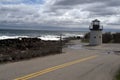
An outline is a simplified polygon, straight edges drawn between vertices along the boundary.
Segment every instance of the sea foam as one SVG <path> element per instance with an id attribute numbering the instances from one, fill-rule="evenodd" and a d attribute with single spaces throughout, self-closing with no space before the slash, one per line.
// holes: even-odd
<path id="1" fill-rule="evenodd" d="M 65 38 L 69 38 L 69 37 L 80 37 L 83 38 L 85 36 L 81 34 L 81 35 L 76 35 L 76 34 L 62 34 L 61 36 L 60 35 L 41 35 L 41 36 L 36 37 L 36 38 L 47 41 L 50 40 L 50 41 L 57 41 L 60 40 L 60 38 L 63 40 L 64 40 Z M 21 38 L 34 38 L 30 36 L 5 36 L 5 35 L 4 36 L 0 36 L 0 40 L 5 40 L 5 39 L 21 39 Z M 34 37 L 35 38 L 35 37 Z"/>
<path id="2" fill-rule="evenodd" d="M 28 38 L 28 36 L 0 36 L 0 40 L 11 39 L 24 38 Z"/>

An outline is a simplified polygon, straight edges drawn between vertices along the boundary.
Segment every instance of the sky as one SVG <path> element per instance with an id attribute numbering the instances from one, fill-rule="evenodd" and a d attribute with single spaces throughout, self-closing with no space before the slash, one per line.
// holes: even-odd
<path id="1" fill-rule="evenodd" d="M 74 30 L 78 30 L 82 28 L 88 28 L 92 20 L 97 19 L 99 19 L 101 22 L 101 26 L 102 24 L 104 28 L 109 29 L 116 29 L 120 30 L 120 0 L 0 0 L 0 29 L 49 29 L 62 29 L 62 30 L 66 29 Z"/>

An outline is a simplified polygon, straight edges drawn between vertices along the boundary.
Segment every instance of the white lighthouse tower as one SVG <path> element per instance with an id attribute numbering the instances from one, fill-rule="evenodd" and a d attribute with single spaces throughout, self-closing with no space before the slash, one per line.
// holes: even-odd
<path id="1" fill-rule="evenodd" d="M 93 20 L 89 28 L 90 30 L 90 41 L 89 41 L 91 46 L 101 45 L 102 43 L 102 34 L 103 26 L 100 25 L 100 21 L 96 19 L 94 20 Z"/>

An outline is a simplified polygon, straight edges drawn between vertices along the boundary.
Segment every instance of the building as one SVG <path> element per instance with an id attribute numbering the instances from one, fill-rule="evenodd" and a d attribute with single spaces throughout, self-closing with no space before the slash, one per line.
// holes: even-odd
<path id="1" fill-rule="evenodd" d="M 101 45 L 102 43 L 102 34 L 103 26 L 100 25 L 100 21 L 96 19 L 92 21 L 90 27 L 89 26 L 90 32 L 90 40 L 89 41 L 91 46 Z"/>

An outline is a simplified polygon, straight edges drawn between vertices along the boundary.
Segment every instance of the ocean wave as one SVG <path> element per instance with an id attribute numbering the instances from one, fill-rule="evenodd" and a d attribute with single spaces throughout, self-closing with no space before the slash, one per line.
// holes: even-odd
<path id="1" fill-rule="evenodd" d="M 28 36 L 0 36 L 0 40 L 11 39 L 24 38 L 28 38 Z"/>
<path id="2" fill-rule="evenodd" d="M 47 41 L 47 40 L 51 40 L 54 41 L 52 40 L 56 41 L 60 40 L 60 36 L 54 35 L 44 35 L 40 37 L 38 37 L 39 39 Z"/>
<path id="3" fill-rule="evenodd" d="M 73 34 L 67 33 L 62 35 L 65 37 L 79 37 L 83 38 L 84 36 L 84 34 Z"/>
<path id="4" fill-rule="evenodd" d="M 85 36 L 81 34 L 82 35 L 70 34 L 62 34 L 64 35 L 59 36 L 61 35 L 42 35 L 38 37 L 36 37 L 36 38 L 47 41 L 49 40 L 53 41 L 57 41 L 61 39 L 59 38 L 63 39 L 71 37 L 79 37 L 83 38 Z M 0 36 L 0 40 L 11 39 L 17 39 L 28 38 L 32 38 L 34 37 L 26 36 L 10 36 L 2 35 L 4 36 Z"/>

